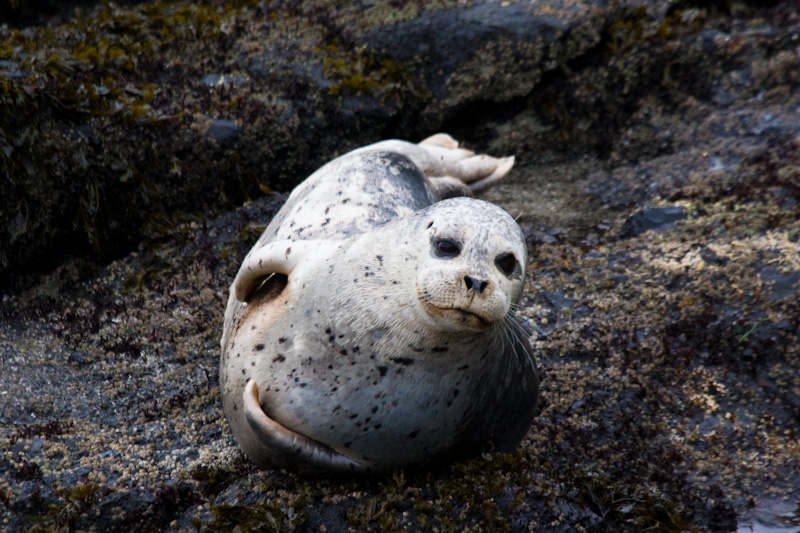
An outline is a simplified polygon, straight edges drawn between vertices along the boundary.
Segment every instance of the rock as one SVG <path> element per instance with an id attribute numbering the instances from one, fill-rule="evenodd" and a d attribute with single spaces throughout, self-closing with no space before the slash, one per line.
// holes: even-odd
<path id="1" fill-rule="evenodd" d="M 69 354 L 68 361 L 69 363 L 74 364 L 80 366 L 87 364 L 91 362 L 91 357 L 86 351 L 80 350 L 74 350 Z"/>
<path id="2" fill-rule="evenodd" d="M 228 146 L 235 142 L 241 134 L 242 130 L 234 121 L 225 119 L 216 119 L 210 123 L 205 135 L 214 140 L 221 146 Z"/>
<path id="3" fill-rule="evenodd" d="M 759 272 L 759 276 L 767 287 L 767 298 L 772 301 L 779 301 L 791 297 L 796 296 L 797 292 L 800 287 L 800 272 L 793 272 L 783 273 L 773 266 L 768 266 L 763 268 Z"/>
<path id="4" fill-rule="evenodd" d="M 270 189 L 288 191 L 315 168 L 341 151 L 388 137 L 421 138 L 441 128 L 442 121 L 474 102 L 504 102 L 530 94 L 545 72 L 555 70 L 600 41 L 606 20 L 626 14 L 627 8 L 557 1 L 531 5 L 482 1 L 441 9 L 419 8 L 418 14 L 390 25 L 383 21 L 398 14 L 393 2 L 377 2 L 363 8 L 334 11 L 310 1 L 299 10 L 286 3 L 249 9 L 234 7 L 218 10 L 202 3 L 180 8 L 99 4 L 49 33 L 33 27 L 23 33 L 0 29 L 0 37 L 34 42 L 50 62 L 34 60 L 28 47 L 16 46 L 0 64 L 0 79 L 8 80 L 7 103 L 22 112 L 0 114 L 0 126 L 6 135 L 0 172 L 4 185 L 0 203 L 0 287 L 22 288 L 29 273 L 44 273 L 56 268 L 61 260 L 78 255 L 104 262 L 132 251 L 152 227 L 147 219 L 187 212 L 212 213 L 231 208 Z M 150 26 L 147 47 L 120 35 L 136 35 L 134 19 Z M 96 24 L 98 19 L 118 21 L 111 25 Z M 199 64 L 210 75 L 197 75 Z"/>
<path id="5" fill-rule="evenodd" d="M 639 211 L 627 218 L 620 231 L 619 238 L 628 238 L 638 236 L 647 231 L 652 230 L 659 232 L 677 228 L 675 222 L 686 219 L 685 209 L 680 206 L 666 206 L 668 207 L 654 208 Z"/>

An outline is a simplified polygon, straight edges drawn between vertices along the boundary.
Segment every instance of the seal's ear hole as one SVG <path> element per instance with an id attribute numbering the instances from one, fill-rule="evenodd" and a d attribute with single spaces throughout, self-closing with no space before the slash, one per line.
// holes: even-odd
<path id="1" fill-rule="evenodd" d="M 433 250 L 435 255 L 442 258 L 452 258 L 459 255 L 461 251 L 461 245 L 459 242 L 449 239 L 437 238 L 433 240 Z"/>
<path id="2" fill-rule="evenodd" d="M 432 221 L 430 221 L 426 227 L 426 229 L 430 229 L 432 226 L 434 222 Z"/>
<path id="3" fill-rule="evenodd" d="M 246 298 L 246 303 L 251 304 L 256 302 L 261 303 L 268 302 L 278 297 L 283 291 L 288 284 L 288 278 L 285 274 L 273 273 L 256 280 L 253 285 L 254 288 L 249 292 Z"/>
<path id="4" fill-rule="evenodd" d="M 510 253 L 504 253 L 497 256 L 495 260 L 495 263 L 500 271 L 504 273 L 507 276 L 511 276 L 514 272 L 516 268 L 517 261 L 514 255 Z"/>

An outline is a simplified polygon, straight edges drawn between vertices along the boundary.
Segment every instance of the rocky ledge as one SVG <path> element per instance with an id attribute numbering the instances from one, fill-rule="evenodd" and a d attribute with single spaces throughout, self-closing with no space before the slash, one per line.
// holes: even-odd
<path id="1" fill-rule="evenodd" d="M 3 293 L 0 311 L 0 525 L 5 530 L 153 531 L 158 530 L 515 530 L 796 530 L 800 524 L 800 11 L 795 3 L 582 1 L 364 2 L 360 3 L 209 1 L 86 7 L 67 22 L 23 28 L 0 27 L 0 253 Z M 483 196 L 517 216 L 530 244 L 529 278 L 520 315 L 529 326 L 544 376 L 542 409 L 517 454 L 489 454 L 432 472 L 402 472 L 370 479 L 315 479 L 255 470 L 234 444 L 220 408 L 217 374 L 218 348 L 227 289 L 241 260 L 293 185 L 325 160 L 356 146 L 391 136 L 415 140 L 445 130 L 473 149 L 518 157 L 512 176 Z"/>

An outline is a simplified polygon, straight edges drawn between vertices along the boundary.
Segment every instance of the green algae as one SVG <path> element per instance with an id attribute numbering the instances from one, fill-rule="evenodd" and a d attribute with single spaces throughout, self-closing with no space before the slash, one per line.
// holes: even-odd
<path id="1" fill-rule="evenodd" d="M 51 504 L 43 522 L 34 525 L 29 529 L 29 533 L 50 533 L 75 531 L 75 526 L 78 519 L 98 503 L 109 490 L 96 483 L 83 483 L 70 487 L 56 488 L 54 492 L 63 503 Z"/>
<path id="2" fill-rule="evenodd" d="M 228 504 L 211 505 L 210 509 L 214 517 L 212 521 L 206 523 L 195 522 L 194 526 L 200 531 L 218 532 L 233 531 L 240 531 L 244 533 L 258 531 L 265 531 L 278 533 L 304 530 L 305 517 L 303 512 L 295 512 L 293 507 L 286 509 L 276 502 L 268 501 L 256 505 Z"/>
<path id="3" fill-rule="evenodd" d="M 677 502 L 666 499 L 657 492 L 625 484 L 612 479 L 608 476 L 589 472 L 577 471 L 556 479 L 556 492 L 566 499 L 576 504 L 581 508 L 592 512 L 599 518 L 600 526 L 613 528 L 624 527 L 636 531 L 656 530 L 666 532 L 681 532 L 693 530 L 690 512 Z"/>
<path id="4" fill-rule="evenodd" d="M 195 157 L 194 149 L 185 149 L 191 139 L 174 133 L 187 122 L 186 108 L 163 93 L 165 77 L 182 76 L 182 67 L 167 75 L 161 57 L 178 52 L 191 42 L 219 40 L 225 24 L 237 25 L 236 20 L 254 2 L 194 3 L 159 1 L 135 7 L 121 7 L 106 1 L 89 16 L 79 16 L 63 26 L 30 30 L 0 29 L 0 61 L 9 68 L 0 71 L 0 179 L 4 192 L 0 205 L 0 224 L 11 229 L 0 236 L 0 270 L 42 258 L 53 238 L 53 228 L 58 228 L 77 249 L 89 249 L 104 258 L 130 246 L 127 240 L 135 235 L 143 206 L 151 205 L 161 210 L 182 200 L 169 188 L 176 177 L 160 170 L 168 164 L 152 156 L 157 146 L 164 147 L 171 164 L 175 162 L 170 154 L 185 152 L 181 160 L 195 162 L 183 166 L 188 170 L 211 164 L 207 157 Z M 43 267 L 50 268 L 54 259 L 44 260 Z M 208 169 L 198 179 L 209 180 Z M 259 186 L 247 184 L 248 192 Z M 239 182 L 248 182 L 245 174 Z"/>
<path id="5" fill-rule="evenodd" d="M 374 95 L 380 99 L 383 104 L 392 99 L 400 104 L 404 104 L 408 95 L 419 101 L 424 101 L 430 98 L 430 92 L 428 88 L 421 84 L 408 66 L 401 65 L 368 49 L 360 49 L 353 56 L 343 59 L 336 57 L 325 57 L 323 64 L 323 70 L 327 76 L 336 80 L 329 86 L 328 93 L 334 96 L 348 90 L 358 93 L 366 93 Z M 327 49 L 334 52 L 337 47 L 331 46 Z"/>

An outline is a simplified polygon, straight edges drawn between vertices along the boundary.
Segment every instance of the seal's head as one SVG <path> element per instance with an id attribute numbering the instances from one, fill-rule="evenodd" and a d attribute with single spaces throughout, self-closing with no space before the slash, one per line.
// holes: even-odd
<path id="1" fill-rule="evenodd" d="M 469 198 L 454 198 L 437 203 L 420 212 L 418 217 L 420 238 L 413 241 L 418 244 L 415 287 L 418 300 L 427 315 L 440 329 L 462 331 L 466 329 L 476 331 L 488 329 L 504 320 L 512 307 L 518 300 L 523 288 L 527 255 L 524 238 L 518 225 L 510 215 L 498 207 L 483 201 Z"/>

